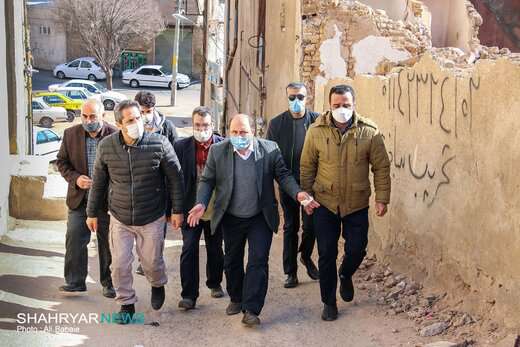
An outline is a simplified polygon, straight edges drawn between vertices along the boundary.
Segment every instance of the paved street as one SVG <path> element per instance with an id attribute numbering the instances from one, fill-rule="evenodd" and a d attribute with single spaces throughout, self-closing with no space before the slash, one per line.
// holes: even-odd
<path id="1" fill-rule="evenodd" d="M 114 90 L 126 95 L 128 98 L 133 99 L 136 93 L 140 90 L 151 90 L 156 96 L 158 110 L 164 113 L 179 129 L 180 136 L 189 136 L 191 132 L 191 113 L 194 108 L 200 104 L 200 84 L 196 83 L 184 89 L 178 90 L 177 99 L 177 106 L 173 107 L 170 106 L 170 99 L 171 91 L 165 88 L 147 87 L 136 89 L 131 88 L 121 82 L 120 78 L 114 78 Z M 41 70 L 33 75 L 33 90 L 36 91 L 46 90 L 50 84 L 62 83 L 67 80 L 61 80 L 52 76 L 52 71 Z M 54 124 L 53 130 L 61 135 L 64 129 L 74 124 L 77 124 L 81 121 L 77 118 L 73 123 L 60 122 Z M 113 123 L 113 112 L 107 112 L 107 120 Z M 106 80 L 97 82 L 106 86 Z"/>
<path id="2" fill-rule="evenodd" d="M 277 234 L 274 239 L 270 258 L 269 289 L 264 310 L 261 316 L 263 324 L 257 329 L 244 328 L 240 322 L 242 315 L 226 316 L 225 311 L 229 298 L 215 299 L 210 298 L 208 289 L 204 287 L 205 261 L 204 245 L 201 245 L 201 293 L 196 310 L 187 313 L 176 308 L 180 295 L 179 262 L 181 244 L 179 232 L 169 230 L 166 244 L 165 253 L 169 281 L 166 287 L 166 303 L 160 311 L 154 312 L 150 306 L 150 287 L 144 277 L 136 276 L 134 282 L 139 300 L 135 311 L 144 313 L 145 325 L 90 324 L 86 323 L 60 325 L 66 333 L 53 334 L 44 332 L 15 332 L 18 327 L 36 326 L 42 328 L 45 324 L 17 324 L 17 313 L 47 314 L 56 313 L 106 313 L 117 312 L 119 307 L 113 300 L 103 298 L 98 280 L 98 265 L 96 249 L 89 246 L 89 271 L 88 296 L 66 297 L 59 294 L 56 288 L 63 283 L 62 273 L 63 265 L 65 222 L 20 222 L 14 230 L 9 232 L 0 245 L 0 299 L 0 335 L 5 337 L 2 346 L 106 346 L 109 340 L 112 347 L 123 346 L 277 346 L 353 346 L 357 347 L 412 346 L 420 345 L 432 339 L 418 337 L 411 321 L 402 316 L 387 316 L 384 309 L 376 304 L 376 297 L 368 297 L 367 291 L 359 290 L 354 303 L 339 302 L 340 318 L 334 322 L 325 322 L 320 319 L 321 307 L 318 283 L 309 279 L 303 270 L 299 269 L 300 286 L 293 289 L 284 289 L 281 252 L 283 241 L 282 234 Z M 156 320 L 161 326 L 156 327 L 148 325 Z M 361 275 L 356 278 L 356 283 L 362 282 Z M 49 324 L 54 328 L 57 324 Z"/>

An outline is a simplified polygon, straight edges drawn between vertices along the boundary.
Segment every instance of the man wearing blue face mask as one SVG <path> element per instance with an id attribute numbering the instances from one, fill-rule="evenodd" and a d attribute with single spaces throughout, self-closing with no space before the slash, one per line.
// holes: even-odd
<path id="1" fill-rule="evenodd" d="M 275 197 L 273 180 L 277 181 L 283 191 L 293 199 L 305 205 L 311 210 L 320 206 L 307 193 L 303 192 L 286 167 L 279 149 L 276 143 L 268 140 L 254 138 L 252 130 L 254 122 L 248 115 L 236 115 L 232 120 L 230 126 L 230 138 L 212 146 L 200 181 L 197 196 L 197 203 L 189 213 L 188 224 L 192 227 L 196 226 L 203 215 L 215 190 L 215 200 L 210 230 L 214 233 L 222 226 L 225 249 L 224 261 L 227 289 L 231 301 L 225 312 L 229 315 L 244 313 L 242 323 L 248 326 L 259 325 L 259 315 L 263 307 L 268 286 L 268 261 L 273 232 L 277 232 L 279 221 L 278 208 Z M 248 245 L 248 262 L 244 273 L 244 257 L 246 241 Z"/>
<path id="2" fill-rule="evenodd" d="M 300 178 L 300 159 L 306 134 L 309 127 L 315 120 L 320 115 L 305 108 L 306 95 L 306 89 L 303 83 L 293 82 L 288 85 L 286 89 L 289 109 L 271 120 L 268 127 L 267 138 L 277 143 L 287 166 L 299 184 Z M 319 279 L 319 273 L 311 257 L 315 243 L 315 236 L 312 217 L 302 211 L 302 207 L 280 189 L 280 200 L 284 215 L 284 223 L 283 227 L 284 233 L 283 262 L 284 272 L 287 276 L 284 287 L 291 288 L 298 286 L 297 267 L 297 254 L 301 252 L 300 260 L 305 267 L 310 278 L 314 280 Z M 302 239 L 298 248 L 298 234 L 300 227 L 300 214 L 302 221 Z"/>
<path id="3" fill-rule="evenodd" d="M 74 293 L 87 291 L 85 282 L 88 270 L 88 255 L 87 246 L 91 238 L 91 233 L 85 224 L 87 199 L 89 190 L 92 184 L 93 170 L 97 147 L 100 140 L 117 131 L 115 127 L 103 121 L 104 109 L 103 105 L 98 99 L 89 99 L 82 105 L 81 112 L 82 124 L 71 127 L 65 130 L 62 143 L 57 157 L 57 165 L 60 172 L 69 185 L 67 193 L 66 202 L 69 209 L 68 216 L 65 246 L 66 250 L 65 254 L 64 275 L 66 284 L 58 289 L 63 293 Z M 108 240 L 109 228 L 109 217 L 105 203 L 100 212 L 99 230 L 97 235 L 100 270 L 100 281 L 103 287 L 103 295 L 110 298 L 115 298 L 115 292 L 113 288 L 110 269 L 111 257 Z"/>

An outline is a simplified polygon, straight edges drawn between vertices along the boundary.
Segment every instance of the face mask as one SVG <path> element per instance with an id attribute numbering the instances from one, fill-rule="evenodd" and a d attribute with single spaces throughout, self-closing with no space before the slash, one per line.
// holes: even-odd
<path id="1" fill-rule="evenodd" d="M 127 133 L 132 139 L 136 140 L 140 138 L 143 134 L 144 132 L 144 128 L 143 124 L 141 120 L 137 120 L 135 123 L 128 126 L 127 127 Z"/>
<path id="2" fill-rule="evenodd" d="M 202 143 L 206 142 L 210 139 L 212 135 L 212 130 L 210 129 L 206 129 L 208 130 L 194 130 L 193 133 L 195 140 Z"/>
<path id="3" fill-rule="evenodd" d="M 101 123 L 98 121 L 93 121 L 95 122 L 85 123 L 87 122 L 82 122 L 82 127 L 83 125 L 84 130 L 90 133 L 95 132 L 100 128 L 101 128 Z"/>
<path id="4" fill-rule="evenodd" d="M 298 99 L 292 100 L 294 101 L 289 100 L 289 110 L 293 113 L 299 113 L 303 112 L 305 108 L 304 103 L 304 101 Z"/>
<path id="5" fill-rule="evenodd" d="M 231 143 L 235 149 L 239 150 L 243 150 L 247 149 L 250 145 L 251 141 L 251 137 L 249 136 L 244 137 L 238 136 L 231 136 L 230 139 Z"/>
<path id="6" fill-rule="evenodd" d="M 344 123 L 348 122 L 351 118 L 353 114 L 353 109 L 351 108 L 340 107 L 336 109 L 335 108 L 332 112 L 333 119 L 340 123 Z"/>
<path id="7" fill-rule="evenodd" d="M 153 124 L 154 118 L 154 111 L 151 112 L 143 115 L 144 116 L 143 118 L 144 122 L 146 125 L 150 125 Z"/>

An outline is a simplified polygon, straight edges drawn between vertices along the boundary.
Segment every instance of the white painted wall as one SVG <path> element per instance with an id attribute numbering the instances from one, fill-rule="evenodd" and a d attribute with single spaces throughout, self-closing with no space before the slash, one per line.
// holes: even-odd
<path id="1" fill-rule="evenodd" d="M 0 30 L 0 167 L 8 167 L 10 159 L 9 154 L 8 124 L 7 111 L 7 93 L 6 60 L 6 41 L 5 30 Z M 7 231 L 9 211 L 8 211 L 10 176 L 9 170 L 2 169 L 4 170 L 0 170 L 0 236 L 4 235 Z M 5 16 L 4 1 L 0 1 L 0 27 L 5 29 Z"/>
<path id="2" fill-rule="evenodd" d="M 355 60 L 355 65 L 354 70 L 356 74 L 376 74 L 376 67 L 385 59 L 386 59 L 392 62 L 399 62 L 408 59 L 412 56 L 409 52 L 397 49 L 392 46 L 390 37 L 373 36 L 371 35 L 353 44 L 352 49 L 352 55 Z"/>

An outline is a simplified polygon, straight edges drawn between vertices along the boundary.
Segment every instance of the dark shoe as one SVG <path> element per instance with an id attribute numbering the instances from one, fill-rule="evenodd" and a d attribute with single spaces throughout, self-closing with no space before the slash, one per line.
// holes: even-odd
<path id="1" fill-rule="evenodd" d="M 260 320 L 258 316 L 248 311 L 246 311 L 243 316 L 242 323 L 247 326 L 250 327 L 252 327 L 260 324 Z"/>
<path id="2" fill-rule="evenodd" d="M 240 313 L 242 309 L 242 305 L 243 304 L 239 303 L 230 302 L 226 309 L 226 314 L 229 315 L 234 315 Z"/>
<path id="3" fill-rule="evenodd" d="M 116 316 L 113 321 L 118 324 L 128 324 L 132 322 L 134 314 L 135 314 L 135 309 L 134 304 L 131 304 L 127 305 L 122 305 L 120 311 Z"/>
<path id="4" fill-rule="evenodd" d="M 324 304 L 324 308 L 323 309 L 321 318 L 325 321 L 333 321 L 337 319 L 338 315 L 338 310 L 336 305 L 330 305 Z"/>
<path id="5" fill-rule="evenodd" d="M 293 288 L 297 286 L 299 282 L 296 274 L 289 274 L 286 279 L 284 285 L 285 288 Z"/>
<path id="6" fill-rule="evenodd" d="M 111 286 L 109 287 L 103 287 L 103 296 L 107 298 L 114 298 L 116 297 L 116 293 L 113 287 Z"/>
<path id="7" fill-rule="evenodd" d="M 211 297 L 216 298 L 221 298 L 225 295 L 221 286 L 216 287 L 218 288 L 211 288 Z"/>
<path id="8" fill-rule="evenodd" d="M 340 276 L 340 295 L 342 299 L 346 302 L 350 302 L 353 300 L 354 296 L 354 286 L 351 277 L 345 278 L 347 277 Z"/>
<path id="9" fill-rule="evenodd" d="M 65 294 L 69 294 L 86 292 L 87 291 L 86 286 L 74 286 L 66 284 L 59 287 L 59 291 Z"/>
<path id="10" fill-rule="evenodd" d="M 184 298 L 178 302 L 178 307 L 183 309 L 187 311 L 188 310 L 194 309 L 196 304 L 196 301 L 188 298 Z"/>
<path id="11" fill-rule="evenodd" d="M 144 272 L 141 264 L 139 264 L 139 265 L 135 271 L 136 274 L 144 276 Z"/>
<path id="12" fill-rule="evenodd" d="M 319 280 L 319 272 L 316 266 L 312 260 L 311 258 L 306 258 L 300 257 L 300 261 L 305 267 L 307 271 L 308 276 L 313 280 Z"/>
<path id="13" fill-rule="evenodd" d="M 162 306 L 165 300 L 165 290 L 164 286 L 158 287 L 153 287 L 152 285 L 151 301 L 151 305 L 154 310 L 159 310 Z"/>

